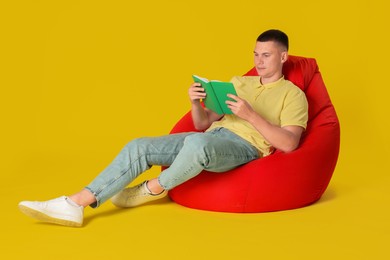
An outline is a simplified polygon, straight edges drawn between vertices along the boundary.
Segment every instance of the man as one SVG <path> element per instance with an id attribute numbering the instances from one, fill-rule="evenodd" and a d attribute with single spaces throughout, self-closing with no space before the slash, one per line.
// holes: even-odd
<path id="1" fill-rule="evenodd" d="M 302 133 L 307 125 L 308 109 L 306 98 L 303 92 L 289 81 L 284 79 L 282 68 L 288 57 L 288 36 L 279 30 L 270 30 L 261 34 L 257 39 L 254 51 L 254 61 L 259 77 L 234 77 L 232 81 L 239 96 L 227 95 L 233 100 L 226 103 L 232 111 L 233 115 L 219 115 L 202 106 L 200 100 L 206 97 L 204 90 L 198 82 L 191 85 L 188 92 L 191 104 L 192 119 L 197 130 L 205 130 L 205 133 L 183 133 L 151 138 L 139 138 L 128 143 L 109 166 L 87 186 L 79 192 L 70 196 L 63 196 L 56 199 L 42 202 L 26 201 L 19 203 L 19 207 L 23 213 L 42 221 L 71 226 L 81 226 L 83 221 L 83 211 L 86 206 L 97 207 L 110 198 L 113 204 L 119 207 L 132 207 L 165 197 L 169 190 L 199 174 L 203 170 L 218 172 L 224 172 L 256 159 L 269 155 L 276 149 L 289 153 L 298 147 Z M 126 188 L 136 177 L 151 167 L 153 165 L 170 166 L 157 177 L 134 187 Z"/>

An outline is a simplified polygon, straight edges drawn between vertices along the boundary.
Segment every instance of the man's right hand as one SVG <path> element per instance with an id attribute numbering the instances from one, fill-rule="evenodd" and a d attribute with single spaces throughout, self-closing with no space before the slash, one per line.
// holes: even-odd
<path id="1" fill-rule="evenodd" d="M 190 87 L 188 91 L 189 97 L 191 101 L 191 103 L 196 104 L 194 103 L 199 103 L 202 98 L 203 100 L 206 96 L 206 94 L 200 83 L 193 83 Z"/>

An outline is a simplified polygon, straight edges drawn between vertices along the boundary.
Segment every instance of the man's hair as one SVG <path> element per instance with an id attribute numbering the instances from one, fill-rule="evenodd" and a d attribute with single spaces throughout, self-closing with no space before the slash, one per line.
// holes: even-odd
<path id="1" fill-rule="evenodd" d="M 286 48 L 287 51 L 289 47 L 289 45 L 288 36 L 283 32 L 279 30 L 273 29 L 265 31 L 261 34 L 260 35 L 257 39 L 258 42 L 262 42 L 273 41 L 277 43 Z"/>

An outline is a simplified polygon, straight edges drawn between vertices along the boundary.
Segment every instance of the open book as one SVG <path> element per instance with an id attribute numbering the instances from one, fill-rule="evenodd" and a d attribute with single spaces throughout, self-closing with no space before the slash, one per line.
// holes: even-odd
<path id="1" fill-rule="evenodd" d="M 201 83 L 202 87 L 204 88 L 206 93 L 206 97 L 203 102 L 207 108 L 213 111 L 218 114 L 232 114 L 232 111 L 228 107 L 225 102 L 233 99 L 227 98 L 227 94 L 237 95 L 234 85 L 230 82 L 225 82 L 213 80 L 207 80 L 209 79 L 198 77 L 200 76 L 193 75 L 193 80 L 198 83 Z"/>

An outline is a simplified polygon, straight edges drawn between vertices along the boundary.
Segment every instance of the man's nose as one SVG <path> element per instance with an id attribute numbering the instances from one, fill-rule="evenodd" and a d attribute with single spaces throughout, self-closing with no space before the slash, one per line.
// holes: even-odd
<path id="1" fill-rule="evenodd" d="M 263 58 L 262 60 L 259 56 L 256 60 L 256 64 L 263 64 Z"/>

